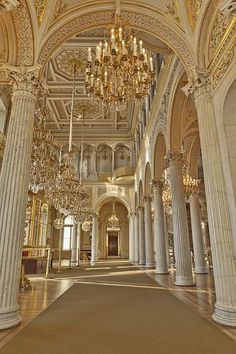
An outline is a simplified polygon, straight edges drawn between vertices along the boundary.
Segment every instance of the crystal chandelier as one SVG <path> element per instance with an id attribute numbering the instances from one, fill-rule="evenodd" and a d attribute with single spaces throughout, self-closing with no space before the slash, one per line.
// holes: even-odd
<path id="1" fill-rule="evenodd" d="M 33 193 L 37 193 L 41 190 L 46 190 L 55 178 L 57 173 L 58 165 L 58 156 L 59 150 L 50 132 L 46 126 L 46 117 L 50 114 L 45 106 L 42 108 L 37 110 L 35 114 L 36 115 L 36 119 L 34 127 L 31 160 L 30 183 L 30 189 Z"/>
<path id="2" fill-rule="evenodd" d="M 200 179 L 196 179 L 192 178 L 190 174 L 189 173 L 185 173 L 183 176 L 183 182 L 184 186 L 185 196 L 186 201 L 189 201 L 190 196 L 198 194 L 199 190 Z"/>
<path id="3" fill-rule="evenodd" d="M 113 198 L 113 205 L 112 214 L 110 218 L 108 219 L 109 223 L 109 225 L 113 228 L 117 227 L 119 224 L 119 220 L 117 216 L 116 217 L 115 208 L 115 201 Z"/>
<path id="4" fill-rule="evenodd" d="M 91 48 L 88 48 L 88 58 L 85 83 L 85 90 L 89 96 L 101 100 L 106 107 L 113 111 L 119 111 L 124 110 L 127 106 L 128 101 L 135 99 L 139 101 L 148 95 L 150 86 L 155 81 L 155 76 L 152 57 L 148 58 L 147 50 L 143 46 L 142 40 L 138 41 L 136 37 L 129 35 L 127 25 L 122 21 L 121 16 L 116 13 L 114 24 L 110 27 L 110 39 L 99 43 L 96 48 L 96 58 L 93 62 Z"/>
<path id="5" fill-rule="evenodd" d="M 162 196 L 163 206 L 165 210 L 166 213 L 170 215 L 172 212 L 172 198 L 171 191 L 169 183 L 165 183 L 164 186 Z"/>

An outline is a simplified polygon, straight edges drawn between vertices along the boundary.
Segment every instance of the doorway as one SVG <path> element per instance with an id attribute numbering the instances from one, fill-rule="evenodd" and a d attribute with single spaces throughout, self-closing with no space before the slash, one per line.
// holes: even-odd
<path id="1" fill-rule="evenodd" d="M 120 228 L 113 229 L 108 227 L 107 230 L 107 257 L 119 257 L 120 255 Z"/>

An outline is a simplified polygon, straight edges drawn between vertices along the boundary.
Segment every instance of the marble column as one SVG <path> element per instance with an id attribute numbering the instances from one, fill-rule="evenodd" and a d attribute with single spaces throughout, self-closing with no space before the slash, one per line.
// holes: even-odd
<path id="1" fill-rule="evenodd" d="M 139 264 L 141 265 L 145 265 L 146 258 L 145 253 L 145 237 L 144 220 L 144 208 L 141 206 L 139 206 L 138 210 L 139 216 L 138 221 L 139 219 Z"/>
<path id="2" fill-rule="evenodd" d="M 134 227 L 135 229 L 134 222 L 134 217 L 133 213 L 130 213 L 129 216 L 129 261 L 133 263 L 135 260 L 135 250 L 134 233 Z"/>
<path id="3" fill-rule="evenodd" d="M 16 326 L 21 322 L 18 303 L 19 284 L 22 252 L 28 190 L 34 122 L 34 116 L 38 83 L 39 69 L 35 67 L 31 68 L 19 67 L 9 67 L 11 80 L 13 85 L 12 106 L 5 149 L 2 166 L 0 181 L 0 257 L 1 261 L 0 284 L 0 329 L 4 329 Z"/>
<path id="4" fill-rule="evenodd" d="M 112 148 L 112 176 L 111 177 L 115 176 L 114 175 L 115 165 L 115 150 L 116 149 Z"/>
<path id="5" fill-rule="evenodd" d="M 97 151 L 95 146 L 93 149 L 93 168 L 94 178 L 96 181 L 98 176 L 97 175 Z"/>
<path id="6" fill-rule="evenodd" d="M 134 235 L 135 245 L 134 244 L 135 248 L 135 263 L 139 264 L 139 216 L 137 212 L 134 215 L 134 221 L 135 225 L 134 229 L 135 231 Z"/>
<path id="7" fill-rule="evenodd" d="M 187 218 L 186 206 L 183 182 L 182 168 L 183 164 L 183 153 L 179 151 L 172 150 L 168 152 L 167 157 L 169 164 L 171 182 L 172 204 L 173 225 L 174 237 L 174 250 L 175 254 L 176 274 L 176 279 L 175 284 L 181 286 L 189 286 L 194 285 L 193 279 L 191 259 L 189 238 L 189 234 Z"/>
<path id="8" fill-rule="evenodd" d="M 152 224 L 151 205 L 151 197 L 149 196 L 145 196 L 144 199 L 144 210 L 145 230 L 145 249 L 146 257 L 145 264 L 146 262 L 146 267 L 153 267 L 154 265 L 154 250 L 153 243 L 152 228 Z"/>
<path id="9" fill-rule="evenodd" d="M 78 255 L 77 238 L 77 225 L 75 221 L 74 220 L 72 234 L 71 251 L 71 265 L 73 266 L 77 266 L 78 264 Z"/>
<path id="10" fill-rule="evenodd" d="M 204 179 L 206 195 L 208 215 L 208 219 L 212 256 L 216 298 L 215 308 L 213 318 L 216 322 L 230 326 L 236 326 L 236 273 L 234 237 L 231 224 L 229 207 L 223 169 L 221 153 L 215 114 L 220 114 L 214 110 L 212 95 L 211 77 L 199 73 L 199 77 L 185 86 L 184 91 L 188 94 L 193 94 L 197 111 L 204 175 Z"/>
<path id="11" fill-rule="evenodd" d="M 164 212 L 162 198 L 163 182 L 159 180 L 160 181 L 153 181 L 153 193 L 154 215 L 154 239 L 156 247 L 156 274 L 167 274 L 168 270 L 166 250 L 166 244 L 165 223 Z"/>
<path id="12" fill-rule="evenodd" d="M 81 241 L 81 223 L 80 221 L 77 225 L 77 248 L 78 262 L 78 266 L 80 263 L 80 257 Z"/>
<path id="13" fill-rule="evenodd" d="M 97 260 L 98 260 L 97 255 L 98 248 L 97 250 L 98 242 L 98 216 L 97 214 L 93 214 L 92 232 L 91 249 L 91 265 L 94 265 Z"/>
<path id="14" fill-rule="evenodd" d="M 208 269 L 206 264 L 205 257 L 203 239 L 201 224 L 201 219 L 199 202 L 198 195 L 194 194 L 195 195 L 190 196 L 190 201 L 189 199 L 190 205 L 191 223 L 192 229 L 192 233 L 193 247 L 194 255 L 195 273 L 208 273 Z"/>

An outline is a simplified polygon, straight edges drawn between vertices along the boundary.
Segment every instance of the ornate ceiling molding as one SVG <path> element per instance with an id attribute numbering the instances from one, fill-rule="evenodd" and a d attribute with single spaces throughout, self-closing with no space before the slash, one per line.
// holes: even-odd
<path id="1" fill-rule="evenodd" d="M 178 29 L 174 30 L 166 21 L 155 18 L 142 14 L 130 11 L 124 11 L 122 15 L 130 24 L 130 26 L 135 28 L 152 34 L 164 42 L 179 55 L 190 77 L 192 76 L 195 65 L 195 60 L 191 49 L 180 33 L 178 33 Z M 113 11 L 105 11 L 87 14 L 76 17 L 64 24 L 51 35 L 46 42 L 39 55 L 38 62 L 44 66 L 45 66 L 51 56 L 61 44 L 78 33 L 86 30 L 90 28 L 96 28 L 105 26 L 113 21 Z"/>
<path id="2" fill-rule="evenodd" d="M 7 11 L 11 11 L 15 9 L 18 5 L 19 7 L 19 1 L 15 0 L 0 0 L 0 13 Z"/>
<path id="3" fill-rule="evenodd" d="M 189 21 L 192 28 L 193 29 L 194 29 L 196 24 L 197 20 L 201 7 L 203 0 L 186 0 L 186 5 L 188 13 Z"/>
<path id="4" fill-rule="evenodd" d="M 32 66 L 34 63 L 34 42 L 32 30 L 32 26 L 29 12 L 25 0 L 20 0 L 20 5 L 17 9 L 17 11 L 13 11 L 13 20 L 15 25 L 17 41 L 17 65 L 28 66 Z"/>
<path id="5" fill-rule="evenodd" d="M 48 0 L 35 0 L 35 4 L 36 14 L 39 26 L 42 23 L 45 13 L 48 2 Z"/>

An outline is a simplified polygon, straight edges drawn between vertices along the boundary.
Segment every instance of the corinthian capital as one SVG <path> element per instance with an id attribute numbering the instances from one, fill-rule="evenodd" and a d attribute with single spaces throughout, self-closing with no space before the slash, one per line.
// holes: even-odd
<path id="1" fill-rule="evenodd" d="M 166 155 L 166 157 L 165 157 L 169 164 L 180 164 L 182 166 L 184 163 L 183 155 L 183 151 L 177 150 L 169 150 Z"/>
<path id="2" fill-rule="evenodd" d="M 157 180 L 152 180 L 153 191 L 158 191 L 162 192 L 164 185 L 164 181 L 161 179 Z"/>
<path id="3" fill-rule="evenodd" d="M 203 72 L 197 71 L 194 76 L 194 77 L 189 79 L 188 83 L 182 88 L 183 92 L 188 96 L 190 95 L 194 95 L 194 98 L 206 94 L 211 94 L 212 88 L 212 78 L 209 74 L 208 72 L 202 71 Z"/>
<path id="4" fill-rule="evenodd" d="M 38 66 L 28 67 L 15 67 L 13 66 L 8 65 L 4 66 L 4 68 L 7 73 L 14 92 L 19 91 L 23 91 L 35 94 L 38 94 L 42 89 L 41 85 L 39 83 L 40 69 L 42 69 Z"/>

